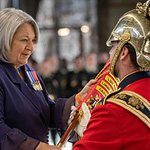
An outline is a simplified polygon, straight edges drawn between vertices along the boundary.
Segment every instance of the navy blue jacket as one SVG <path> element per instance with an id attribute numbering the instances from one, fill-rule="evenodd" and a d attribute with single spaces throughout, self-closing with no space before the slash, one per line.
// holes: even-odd
<path id="1" fill-rule="evenodd" d="M 29 71 L 34 71 L 30 66 L 26 64 L 27 65 L 22 66 L 25 76 L 25 81 L 21 79 L 16 69 L 10 64 L 0 61 L 0 150 L 12 150 L 16 149 L 24 141 L 29 141 L 28 145 L 32 145 L 34 142 L 33 148 L 38 141 L 47 142 L 47 135 L 48 127 L 55 127 L 54 118 L 54 112 L 55 104 L 49 97 L 45 87 L 40 77 L 37 75 L 39 79 L 42 86 L 43 90 L 35 90 L 32 85 L 30 80 L 26 72 Z M 28 149 L 25 148 L 25 144 L 23 149 Z"/>

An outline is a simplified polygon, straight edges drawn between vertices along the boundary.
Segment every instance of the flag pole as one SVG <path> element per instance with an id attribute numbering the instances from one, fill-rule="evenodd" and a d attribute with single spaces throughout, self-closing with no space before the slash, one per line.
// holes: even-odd
<path id="1" fill-rule="evenodd" d="M 62 148 L 62 147 L 66 141 L 67 140 L 74 129 L 78 121 L 79 116 L 80 116 L 79 112 L 78 110 L 74 118 L 70 124 L 65 132 L 61 138 L 58 144 L 56 145 L 61 148 Z"/>
<path id="2" fill-rule="evenodd" d="M 115 87 L 117 90 L 117 86 L 119 82 L 119 80 L 111 75 L 110 70 L 109 72 L 110 63 L 110 59 L 109 59 L 102 70 L 101 70 L 95 78 L 96 79 L 98 80 L 96 84 L 92 85 L 92 86 L 83 101 L 84 102 L 89 106 L 93 105 L 92 102 L 98 102 L 99 98 L 101 100 L 103 98 L 112 91 L 115 91 Z M 74 118 L 63 135 L 60 140 L 57 146 L 61 148 L 64 144 L 66 140 L 67 140 L 74 129 L 79 120 L 79 123 L 83 114 L 81 107 L 81 104 L 76 110 L 77 113 L 76 114 Z M 91 100 L 91 96 L 94 94 L 95 96 L 93 100 L 93 96 Z M 94 107 L 89 108 L 89 110 L 92 111 Z M 102 81 L 105 81 L 102 83 L 106 83 L 101 85 Z M 96 98 L 95 100 L 95 98 L 98 94 L 98 99 Z M 86 101 L 89 100 L 89 97 L 91 101 Z M 97 86 L 99 87 L 97 91 Z"/>

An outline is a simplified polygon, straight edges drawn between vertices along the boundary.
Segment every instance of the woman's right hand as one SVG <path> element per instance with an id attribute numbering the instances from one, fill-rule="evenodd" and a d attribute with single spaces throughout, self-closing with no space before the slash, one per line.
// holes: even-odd
<path id="1" fill-rule="evenodd" d="M 40 143 L 35 150 L 61 150 L 61 148 L 58 148 L 60 147 L 53 145 L 49 145 L 45 143 L 41 142 Z"/>
<path id="2" fill-rule="evenodd" d="M 84 87 L 80 92 L 80 94 L 82 101 L 84 99 L 89 90 L 92 85 L 96 84 L 97 80 L 98 79 L 91 79 Z M 75 107 L 77 107 L 81 104 L 79 104 L 77 98 L 75 98 Z"/>

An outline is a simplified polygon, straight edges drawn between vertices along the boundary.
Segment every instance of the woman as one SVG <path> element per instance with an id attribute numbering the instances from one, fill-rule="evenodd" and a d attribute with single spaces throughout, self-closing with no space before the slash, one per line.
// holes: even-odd
<path id="1" fill-rule="evenodd" d="M 61 128 L 65 127 L 67 120 L 69 116 L 70 110 L 71 105 L 75 104 L 75 107 L 79 105 L 77 100 L 73 97 L 76 97 L 74 96 L 68 99 L 58 100 L 56 105 L 49 97 L 45 87 L 41 79 L 37 73 L 27 64 L 29 56 L 32 54 L 37 43 L 39 38 L 39 29 L 37 25 L 33 18 L 24 12 L 13 8 L 6 8 L 0 12 L 0 75 L 0 140 L 0 150 L 12 150 L 16 149 L 21 150 L 34 150 L 32 149 L 40 150 L 44 149 L 45 150 L 50 149 L 55 150 L 60 149 L 56 146 L 51 146 L 47 144 L 47 140 L 48 130 L 49 127 L 56 127 L 56 125 Z M 81 97 L 84 98 L 89 88 L 95 81 L 91 81 L 80 93 Z M 53 112 L 56 108 L 56 113 Z"/>

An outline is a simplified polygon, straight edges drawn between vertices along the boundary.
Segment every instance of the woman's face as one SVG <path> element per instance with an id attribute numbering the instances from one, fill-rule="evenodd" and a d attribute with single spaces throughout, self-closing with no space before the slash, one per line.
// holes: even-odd
<path id="1" fill-rule="evenodd" d="M 33 52 L 36 44 L 35 31 L 32 25 L 28 23 L 24 23 L 26 24 L 23 24 L 19 27 L 14 35 L 12 40 L 10 52 L 6 52 L 6 56 L 11 63 L 16 66 L 21 66 L 27 63 L 28 61 L 28 59 Z"/>

